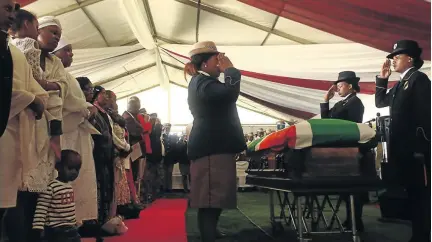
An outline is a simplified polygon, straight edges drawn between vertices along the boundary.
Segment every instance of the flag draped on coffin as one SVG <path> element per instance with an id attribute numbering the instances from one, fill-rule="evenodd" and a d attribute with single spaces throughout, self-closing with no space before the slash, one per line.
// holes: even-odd
<path id="1" fill-rule="evenodd" d="M 314 146 L 336 143 L 350 144 L 355 143 L 365 143 L 371 140 L 375 136 L 376 132 L 366 124 L 352 122 L 343 120 L 333 119 L 310 119 L 271 134 L 263 138 L 254 141 L 249 144 L 248 149 L 250 152 L 269 149 L 278 151 L 287 147 L 293 149 L 301 149 Z"/>

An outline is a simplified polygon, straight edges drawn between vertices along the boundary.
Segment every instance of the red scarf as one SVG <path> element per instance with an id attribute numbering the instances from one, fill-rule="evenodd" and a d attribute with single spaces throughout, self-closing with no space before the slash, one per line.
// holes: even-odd
<path id="1" fill-rule="evenodd" d="M 142 137 L 145 143 L 146 149 L 146 153 L 148 154 L 152 154 L 152 152 L 150 140 L 150 134 L 152 129 L 152 125 L 150 122 L 146 122 L 143 115 L 139 114 L 138 113 L 137 118 L 143 128 L 144 132 L 143 131 Z"/>

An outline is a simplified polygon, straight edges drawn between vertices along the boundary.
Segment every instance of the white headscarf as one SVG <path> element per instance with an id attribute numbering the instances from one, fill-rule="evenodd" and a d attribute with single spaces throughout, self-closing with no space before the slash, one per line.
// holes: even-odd
<path id="1" fill-rule="evenodd" d="M 53 16 L 45 16 L 38 19 L 39 27 L 38 29 L 41 29 L 48 26 L 57 26 L 61 29 L 62 28 L 59 20 L 57 19 Z"/>
<path id="2" fill-rule="evenodd" d="M 50 53 L 55 53 L 55 52 L 60 50 L 69 45 L 69 42 L 63 37 L 61 37 L 60 41 L 59 41 L 57 46 L 55 50 L 52 52 Z"/>

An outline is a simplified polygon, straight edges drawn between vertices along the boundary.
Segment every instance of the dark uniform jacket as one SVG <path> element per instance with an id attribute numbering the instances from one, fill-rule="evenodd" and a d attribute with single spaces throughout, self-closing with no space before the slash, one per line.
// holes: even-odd
<path id="1" fill-rule="evenodd" d="M 191 160 L 195 160 L 206 156 L 218 154 L 234 154 L 239 153 L 246 149 L 246 144 L 244 139 L 243 132 L 237 110 L 236 104 L 240 91 L 240 80 L 241 76 L 240 71 L 234 68 L 227 68 L 224 74 L 226 83 L 222 83 L 216 78 L 202 74 L 193 77 L 188 87 L 188 100 L 189 108 L 194 119 L 193 123 L 193 127 L 188 140 L 188 155 Z"/>
<path id="2" fill-rule="evenodd" d="M 177 143 L 179 140 L 178 136 L 164 133 L 162 136 L 163 144 L 164 144 L 165 152 L 164 163 L 167 164 L 174 164 L 178 162 L 178 156 Z"/>
<path id="3" fill-rule="evenodd" d="M 405 178 L 403 182 L 413 182 L 413 177 L 419 177 L 423 178 L 424 171 L 423 166 L 418 160 L 414 159 L 414 154 L 417 153 L 429 156 L 429 160 L 425 162 L 426 168 L 430 171 L 430 152 L 431 120 L 431 83 L 427 75 L 412 67 L 405 75 L 401 81 L 399 81 L 387 94 L 388 79 L 376 78 L 376 90 L 375 101 L 376 107 L 380 108 L 390 106 L 389 151 L 389 162 L 396 165 L 397 172 L 396 177 Z"/>
<path id="4" fill-rule="evenodd" d="M 354 122 L 358 123 L 362 123 L 363 119 L 364 110 L 364 106 L 361 100 L 357 97 L 355 93 L 351 93 L 348 97 L 336 103 L 333 108 L 329 109 L 329 103 L 320 103 L 321 114 L 321 118 L 328 118 L 345 120 Z"/>
<path id="5" fill-rule="evenodd" d="M 13 79 L 13 62 L 11 53 L 5 40 L 4 43 L 0 43 L 0 76 L 1 80 L 0 97 L 0 137 L 2 136 L 6 128 L 8 122 L 11 102 L 12 87 Z M 6 34 L 0 31 L 0 35 L 4 35 Z"/>

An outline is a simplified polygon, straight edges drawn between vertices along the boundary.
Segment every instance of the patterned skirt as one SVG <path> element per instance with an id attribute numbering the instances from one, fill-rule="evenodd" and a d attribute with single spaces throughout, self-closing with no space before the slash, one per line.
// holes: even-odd
<path id="1" fill-rule="evenodd" d="M 118 157 L 116 159 L 114 171 L 115 185 L 115 200 L 117 205 L 125 205 L 130 203 L 131 199 L 129 187 L 126 175 L 126 171 L 123 164 L 123 159 L 122 159 Z"/>

